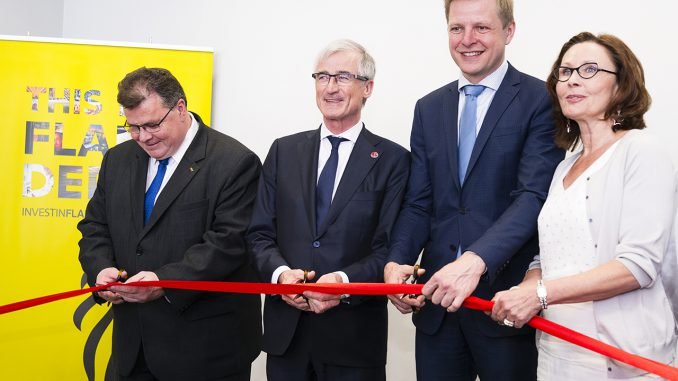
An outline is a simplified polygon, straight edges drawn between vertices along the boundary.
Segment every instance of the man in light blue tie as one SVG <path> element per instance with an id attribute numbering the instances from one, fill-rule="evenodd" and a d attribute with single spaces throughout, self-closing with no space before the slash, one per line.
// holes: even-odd
<path id="1" fill-rule="evenodd" d="M 389 235 L 403 197 L 409 169 L 409 153 L 402 147 L 369 131 L 361 119 L 361 112 L 374 87 L 375 65 L 372 58 L 361 45 L 349 40 L 338 40 L 326 47 L 319 56 L 313 76 L 317 105 L 322 115 L 322 123 L 318 128 L 277 139 L 271 147 L 264 164 L 248 238 L 260 277 L 274 283 L 315 282 L 319 283 L 354 282 L 382 282 Z M 267 353 L 267 376 L 269 381 L 380 381 L 385 379 L 387 324 L 387 298 L 331 295 L 307 292 L 302 295 L 266 296 L 264 319 L 264 349 Z"/>
<path id="2" fill-rule="evenodd" d="M 529 263 L 537 252 L 536 222 L 556 166 L 564 154 L 554 145 L 551 106 L 544 82 L 517 71 L 505 58 L 505 48 L 512 40 L 515 30 L 511 0 L 445 0 L 450 53 L 463 74 L 456 80 L 421 98 L 416 104 L 411 135 L 412 164 L 406 197 L 393 232 L 388 263 L 385 267 L 385 282 L 401 283 L 414 273 L 413 266 L 422 250 L 420 280 L 425 283 L 422 296 L 411 298 L 395 295 L 388 297 L 403 314 L 419 310 L 412 318 L 416 326 L 416 359 L 418 380 L 476 380 L 528 381 L 536 379 L 536 353 L 533 330 L 499 326 L 482 313 L 460 308 L 465 298 L 471 295 L 489 299 L 498 291 L 520 283 Z"/>
<path id="3" fill-rule="evenodd" d="M 79 259 L 91 285 L 107 284 L 114 281 L 194 280 L 199 281 L 253 281 L 257 278 L 251 267 L 244 239 L 254 200 L 261 164 L 256 155 L 234 139 L 206 126 L 197 114 L 188 111 L 186 95 L 178 80 L 166 69 L 144 67 L 131 72 L 119 83 L 118 101 L 122 106 L 126 117 L 125 126 L 132 139 L 109 150 L 103 159 L 96 190 L 78 227 L 82 234 Z M 94 294 L 96 302 L 111 302 L 114 316 L 112 362 L 116 380 L 179 380 L 212 379 L 236 381 L 250 380 L 251 362 L 259 355 L 261 346 L 260 299 L 258 295 L 215 294 L 153 287 L 134 287 L 122 285 Z"/>

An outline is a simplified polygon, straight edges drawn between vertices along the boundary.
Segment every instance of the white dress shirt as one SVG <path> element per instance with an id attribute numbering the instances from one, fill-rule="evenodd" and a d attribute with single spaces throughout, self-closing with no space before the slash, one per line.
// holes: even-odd
<path id="1" fill-rule="evenodd" d="M 327 138 L 329 136 L 341 137 L 347 139 L 340 144 L 338 150 L 338 163 L 332 196 L 333 199 L 353 148 L 362 130 L 363 126 L 362 120 L 358 122 L 358 123 L 346 131 L 338 135 L 335 135 L 330 132 L 324 124 L 321 125 L 320 130 L 320 143 L 318 161 L 318 169 L 316 181 L 318 181 L 321 173 L 331 153 L 332 148 L 331 144 Z"/>
<path id="2" fill-rule="evenodd" d="M 338 150 L 338 163 L 332 196 L 333 199 L 345 169 L 354 146 L 363 128 L 363 122 L 359 121 L 356 125 L 338 135 L 333 135 L 323 123 L 320 128 L 320 143 L 318 159 L 318 168 L 316 182 L 317 182 L 324 167 L 331 153 L 332 147 L 327 136 L 335 136 L 347 139 L 340 144 Z M 272 273 L 271 283 L 277 283 L 281 273 L 291 269 L 287 266 L 280 266 Z M 344 283 L 350 283 L 346 273 L 342 271 L 336 271 Z"/>
<path id="3" fill-rule="evenodd" d="M 192 122 L 190 128 L 189 128 L 183 141 L 175 153 L 171 156 L 167 166 L 166 172 L 159 190 L 156 196 L 156 200 L 166 185 L 179 164 L 196 135 L 198 131 L 198 124 L 193 115 L 189 112 Z M 148 164 L 146 183 L 146 191 L 148 190 L 158 170 L 159 164 L 159 160 L 150 157 Z"/>
<path id="4" fill-rule="evenodd" d="M 494 96 L 497 90 L 501 84 L 508 70 L 508 62 L 504 61 L 500 67 L 475 85 L 484 85 L 486 88 L 477 98 L 476 131 L 476 136 L 477 136 L 484 120 L 486 114 L 490 106 Z M 465 104 L 466 98 L 463 91 L 463 87 L 472 84 L 465 77 L 461 76 L 458 82 L 458 90 L 460 93 L 459 100 L 457 125 L 459 129 L 459 120 Z"/>

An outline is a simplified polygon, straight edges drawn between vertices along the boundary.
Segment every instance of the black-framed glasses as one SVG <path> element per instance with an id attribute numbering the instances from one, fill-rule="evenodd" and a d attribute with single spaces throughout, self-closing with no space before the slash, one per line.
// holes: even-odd
<path id="1" fill-rule="evenodd" d="M 172 110 L 176 107 L 176 103 L 174 106 L 170 107 L 168 111 L 160 121 L 156 123 L 148 123 L 141 125 L 128 124 L 127 119 L 124 124 L 124 128 L 131 134 L 139 134 L 142 129 L 149 133 L 153 133 L 158 131 L 160 129 L 161 125 L 167 117 Z"/>
<path id="2" fill-rule="evenodd" d="M 319 72 L 311 74 L 318 84 L 323 85 L 328 85 L 332 78 L 335 78 L 337 84 L 341 85 L 345 85 L 349 84 L 352 80 L 356 79 L 362 81 L 368 81 L 369 78 L 348 72 L 341 72 L 334 74 L 330 74 L 326 72 Z"/>
<path id="3" fill-rule="evenodd" d="M 555 69 L 552 74 L 557 80 L 561 82 L 565 82 L 569 80 L 575 70 L 581 78 L 585 79 L 589 79 L 596 75 L 599 72 L 604 72 L 612 74 L 617 76 L 617 72 L 599 68 L 597 63 L 585 63 L 576 68 L 572 68 L 564 66 L 561 66 Z"/>

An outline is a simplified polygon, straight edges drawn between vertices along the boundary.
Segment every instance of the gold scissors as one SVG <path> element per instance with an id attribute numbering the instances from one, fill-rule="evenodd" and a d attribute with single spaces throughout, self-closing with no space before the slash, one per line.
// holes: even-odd
<path id="1" fill-rule="evenodd" d="M 413 268 L 413 273 L 411 279 L 410 284 L 417 284 L 419 279 L 419 276 L 418 271 L 420 270 L 420 266 L 419 264 L 415 264 Z M 415 298 L 418 296 L 414 294 L 410 294 L 409 297 L 411 298 Z"/>
<path id="2" fill-rule="evenodd" d="M 116 282 L 120 282 L 121 281 L 126 280 L 127 277 L 122 275 L 126 271 L 122 268 L 120 268 L 118 272 L 117 278 L 115 280 Z"/>
<path id="3" fill-rule="evenodd" d="M 419 277 L 418 271 L 420 270 L 420 266 L 419 264 L 415 264 L 413 268 L 413 274 L 411 275 L 410 284 L 417 284 Z M 404 299 L 406 296 L 411 299 L 416 299 L 418 295 L 412 294 L 403 294 L 400 299 Z M 412 307 L 414 313 L 416 313 L 420 310 L 416 307 Z"/>
<path id="4" fill-rule="evenodd" d="M 308 270 L 303 270 L 303 281 L 300 283 L 305 284 L 308 282 L 308 275 L 310 271 Z M 306 297 L 302 294 L 298 294 L 295 298 L 296 299 L 300 298 L 300 297 L 304 299 L 307 303 L 308 305 L 308 298 Z"/>

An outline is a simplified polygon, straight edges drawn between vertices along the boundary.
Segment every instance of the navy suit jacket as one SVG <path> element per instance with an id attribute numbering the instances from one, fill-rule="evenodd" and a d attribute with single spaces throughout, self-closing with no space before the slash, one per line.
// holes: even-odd
<path id="1" fill-rule="evenodd" d="M 457 249 L 475 251 L 484 261 L 488 268 L 473 295 L 488 299 L 498 291 L 507 289 L 521 281 L 529 263 L 538 251 L 536 230 L 537 218 L 547 194 L 553 173 L 564 152 L 555 146 L 551 103 L 544 82 L 519 72 L 509 64 L 508 70 L 491 103 L 478 134 L 463 185 L 458 181 L 458 129 L 457 124 L 459 93 L 457 80 L 421 98 L 416 105 L 411 136 L 412 164 L 407 194 L 394 231 L 388 259 L 401 264 L 413 264 L 423 247 L 422 267 L 427 270 L 420 282 L 425 282 L 440 268 L 456 259 Z M 429 302 L 414 318 L 417 328 L 432 335 L 440 326 L 445 310 Z M 499 326 L 479 311 L 473 316 L 482 331 L 488 335 L 505 335 L 520 334 L 526 331 Z"/>
<path id="2" fill-rule="evenodd" d="M 316 232 L 315 196 L 320 138 L 319 129 L 300 133 L 278 139 L 272 145 L 264 164 L 248 238 L 258 271 L 263 281 L 270 282 L 273 273 L 278 267 L 286 265 L 293 269 L 316 270 L 316 279 L 325 274 L 337 271 L 344 271 L 351 282 L 383 282 L 383 268 L 387 254 L 387 244 L 404 195 L 409 171 L 409 154 L 406 149 L 363 128 L 354 146 L 324 222 Z M 352 296 L 349 303 L 342 303 L 320 315 L 311 315 L 310 326 L 321 350 L 313 354 L 325 362 L 345 366 L 384 366 L 386 358 L 387 320 L 386 299 L 382 297 L 362 297 Z M 264 313 L 264 351 L 274 355 L 282 355 L 289 347 L 302 312 L 288 305 L 278 296 L 266 296 Z"/>
<path id="3" fill-rule="evenodd" d="M 162 280 L 255 281 L 256 275 L 250 262 L 244 237 L 254 201 L 261 164 L 256 155 L 234 139 L 204 125 L 198 115 L 194 114 L 200 126 L 195 137 L 172 176 L 158 197 L 147 225 L 143 224 L 144 197 L 149 156 L 132 140 L 111 148 L 104 156 L 95 192 L 87 207 L 86 217 L 77 225 L 83 236 L 80 242 L 80 261 L 92 287 L 99 272 L 106 267 L 124 268 L 130 276 L 142 271 L 153 271 Z M 165 297 L 146 303 L 125 303 L 113 305 L 113 358 L 117 373 L 127 375 L 132 370 L 143 342 L 146 363 L 157 378 L 171 380 L 211 380 L 248 369 L 261 350 L 260 296 L 256 295 L 211 293 L 165 289 Z"/>

